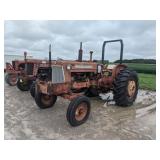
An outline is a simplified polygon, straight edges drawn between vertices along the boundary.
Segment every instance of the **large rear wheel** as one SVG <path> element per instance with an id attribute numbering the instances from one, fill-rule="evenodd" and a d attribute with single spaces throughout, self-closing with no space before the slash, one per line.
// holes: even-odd
<path id="1" fill-rule="evenodd" d="M 131 106 L 135 100 L 137 96 L 138 90 L 138 77 L 136 72 L 135 71 L 127 70 L 129 69 L 125 69 L 121 71 L 117 76 L 114 83 L 114 90 L 113 88 L 114 99 L 117 105 L 125 107 L 126 106 Z"/>

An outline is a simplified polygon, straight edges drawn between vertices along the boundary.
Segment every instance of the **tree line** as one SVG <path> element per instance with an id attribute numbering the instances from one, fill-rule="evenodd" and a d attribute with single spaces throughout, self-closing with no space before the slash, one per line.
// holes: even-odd
<path id="1" fill-rule="evenodd" d="M 123 63 L 137 63 L 150 64 L 156 64 L 156 60 L 154 59 L 125 59 L 124 58 Z M 114 61 L 114 63 L 119 63 L 120 61 L 121 60 L 118 60 Z"/>

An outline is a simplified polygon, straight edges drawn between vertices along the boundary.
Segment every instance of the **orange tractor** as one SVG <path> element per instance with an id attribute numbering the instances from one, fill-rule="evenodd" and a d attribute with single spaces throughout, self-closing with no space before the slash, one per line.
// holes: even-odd
<path id="1" fill-rule="evenodd" d="M 89 97 L 93 96 L 97 96 L 101 93 L 113 92 L 113 99 L 117 105 L 122 107 L 131 106 L 135 100 L 137 96 L 138 90 L 138 77 L 136 72 L 128 69 L 126 65 L 122 64 L 123 54 L 123 41 L 121 39 L 117 40 L 103 41 L 102 52 L 102 59 L 101 63 L 93 62 L 92 57 L 93 51 L 90 52 L 90 60 L 87 61 L 82 59 L 83 52 L 82 47 L 82 42 L 80 45 L 78 60 L 74 61 L 64 60 L 58 60 L 51 63 L 51 47 L 50 45 L 49 58 L 49 67 L 39 67 L 37 77 L 35 84 L 31 88 L 35 93 L 35 101 L 39 108 L 44 109 L 52 107 L 56 102 L 58 96 L 60 96 L 71 101 L 68 107 L 66 117 L 71 126 L 77 126 L 83 124 L 88 118 L 90 113 L 91 107 L 91 103 Z M 106 44 L 113 42 L 120 42 L 121 47 L 120 52 L 120 64 L 114 65 L 106 65 L 104 60 L 105 48 Z"/>

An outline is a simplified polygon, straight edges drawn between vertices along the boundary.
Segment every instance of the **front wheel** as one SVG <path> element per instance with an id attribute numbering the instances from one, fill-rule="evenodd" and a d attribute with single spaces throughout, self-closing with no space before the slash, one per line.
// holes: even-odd
<path id="1" fill-rule="evenodd" d="M 36 93 L 35 94 L 35 101 L 39 108 L 44 109 L 46 109 L 52 107 L 55 103 L 57 99 L 57 96 L 53 95 L 49 95 L 38 92 Z"/>
<path id="2" fill-rule="evenodd" d="M 66 116 L 68 121 L 69 122 L 71 126 L 78 126 L 82 124 L 87 121 L 88 118 L 90 113 L 90 102 L 89 98 L 88 98 L 85 96 L 80 96 L 78 97 L 77 97 L 71 101 L 68 107 Z"/>
<path id="3" fill-rule="evenodd" d="M 22 91 L 29 91 L 30 87 L 30 85 L 29 81 L 21 79 L 20 77 L 17 82 L 17 88 Z"/>
<path id="4" fill-rule="evenodd" d="M 35 81 L 33 81 L 33 83 L 31 85 L 30 89 L 30 93 L 33 98 L 35 97 Z"/>

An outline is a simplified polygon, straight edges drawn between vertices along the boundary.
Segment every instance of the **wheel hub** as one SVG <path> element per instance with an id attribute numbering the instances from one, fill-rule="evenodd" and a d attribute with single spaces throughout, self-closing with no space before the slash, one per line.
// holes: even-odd
<path id="1" fill-rule="evenodd" d="M 20 83 L 23 85 L 27 85 L 28 83 L 28 81 L 24 79 L 20 79 Z"/>
<path id="2" fill-rule="evenodd" d="M 43 95 L 41 100 L 42 100 L 43 103 L 47 105 L 49 105 L 50 104 L 52 100 L 52 96 L 47 95 Z"/>
<path id="3" fill-rule="evenodd" d="M 131 80 L 128 82 L 128 93 L 129 97 L 133 97 L 135 93 L 136 89 L 136 85 L 135 81 Z"/>
<path id="4" fill-rule="evenodd" d="M 83 103 L 79 105 L 76 110 L 75 114 L 75 118 L 78 122 L 79 121 L 83 120 L 87 113 L 87 104 L 85 103 Z"/>

